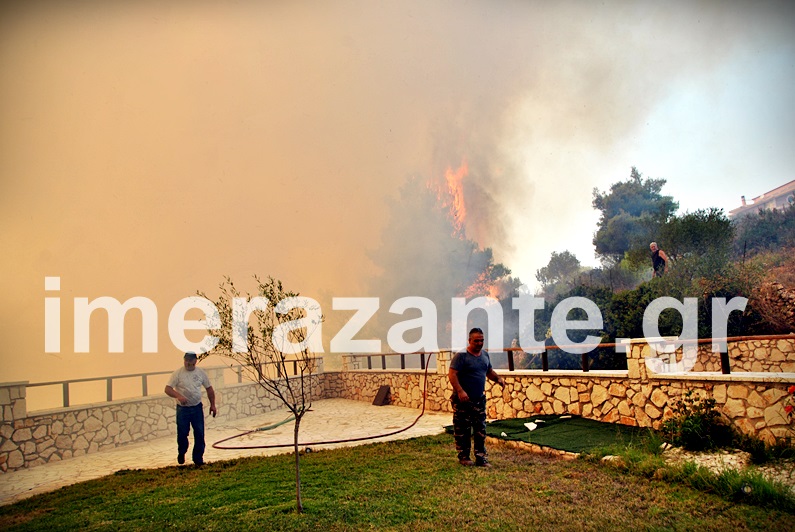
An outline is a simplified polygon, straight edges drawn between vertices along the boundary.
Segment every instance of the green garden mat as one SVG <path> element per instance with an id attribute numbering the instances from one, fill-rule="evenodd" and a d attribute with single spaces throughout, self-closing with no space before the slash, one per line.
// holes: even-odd
<path id="1" fill-rule="evenodd" d="M 521 441 L 565 451 L 577 453 L 614 444 L 625 444 L 645 438 L 651 429 L 597 421 L 575 416 L 537 415 L 527 418 L 517 418 L 493 421 L 487 424 L 487 435 L 506 440 Z M 536 428 L 531 431 L 524 425 L 531 422 L 536 424 Z M 446 431 L 452 434 L 453 430 L 452 426 L 447 426 Z"/>

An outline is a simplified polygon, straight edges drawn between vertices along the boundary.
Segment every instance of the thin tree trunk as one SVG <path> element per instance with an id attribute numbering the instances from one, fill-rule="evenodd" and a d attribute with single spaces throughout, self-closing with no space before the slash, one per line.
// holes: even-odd
<path id="1" fill-rule="evenodd" d="M 303 507 L 301 497 L 300 472 L 300 459 L 298 446 L 299 438 L 299 428 L 301 419 L 300 416 L 295 416 L 294 431 L 294 445 L 295 467 L 296 504 L 296 509 L 298 513 L 303 513 Z"/>

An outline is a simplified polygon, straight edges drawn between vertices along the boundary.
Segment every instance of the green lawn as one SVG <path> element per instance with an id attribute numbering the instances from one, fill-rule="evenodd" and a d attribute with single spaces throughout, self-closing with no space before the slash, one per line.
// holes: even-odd
<path id="1" fill-rule="evenodd" d="M 590 530 L 791 530 L 795 525 L 795 515 L 780 510 L 733 502 L 680 484 L 646 478 L 582 460 L 565 461 L 498 446 L 490 449 L 494 469 L 466 468 L 457 465 L 451 435 L 444 435 L 305 454 L 302 458 L 304 514 L 296 514 L 291 455 L 218 462 L 204 466 L 127 471 L 69 487 L 0 508 L 0 530 L 48 530 L 71 529 L 100 530 L 313 530 Z"/>

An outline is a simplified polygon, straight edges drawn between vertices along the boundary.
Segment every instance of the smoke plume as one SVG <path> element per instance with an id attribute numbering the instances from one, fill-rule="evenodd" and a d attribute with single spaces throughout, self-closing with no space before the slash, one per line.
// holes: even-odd
<path id="1" fill-rule="evenodd" d="M 595 217 L 590 206 L 590 190 L 623 178 L 633 161 L 620 161 L 621 174 L 605 177 L 606 160 L 641 127 L 649 113 L 679 85 L 708 78 L 729 54 L 792 43 L 793 7 L 786 3 L 746 3 L 566 2 L 285 2 L 9 1 L 0 6 L 0 235 L 3 303 L 0 312 L 4 380 L 44 380 L 63 376 L 158 370 L 180 363 L 165 326 L 173 303 L 200 290 L 210 293 L 226 274 L 240 283 L 256 274 L 280 277 L 289 288 L 313 297 L 367 295 L 377 278 L 389 284 L 389 294 L 448 294 L 484 266 L 485 249 L 525 280 L 572 239 L 591 240 Z M 72 299 L 150 297 L 159 307 L 158 354 L 141 353 L 140 320 L 128 317 L 125 356 L 108 355 L 101 316 L 92 321 L 91 355 L 72 354 Z M 453 241 L 437 222 L 432 202 L 411 191 L 444 186 L 445 170 L 468 166 L 463 188 L 466 240 Z M 43 354 L 43 277 L 60 276 L 62 300 L 62 354 Z"/>

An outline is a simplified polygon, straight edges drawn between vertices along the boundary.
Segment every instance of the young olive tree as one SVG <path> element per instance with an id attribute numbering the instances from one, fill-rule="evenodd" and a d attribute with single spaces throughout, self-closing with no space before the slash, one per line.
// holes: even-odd
<path id="1" fill-rule="evenodd" d="M 220 314 L 222 329 L 211 331 L 218 341 L 214 349 L 204 355 L 217 354 L 237 362 L 249 379 L 257 383 L 270 395 L 277 397 L 294 416 L 293 446 L 295 465 L 296 508 L 299 513 L 303 512 L 300 476 L 299 433 L 302 418 L 311 407 L 313 394 L 313 374 L 316 369 L 316 352 L 322 351 L 321 334 L 322 316 L 318 302 L 285 289 L 281 282 L 271 277 L 264 281 L 254 275 L 257 288 L 256 295 L 242 294 L 228 276 L 220 286 L 220 294 L 214 303 Z M 200 296 L 210 299 L 200 291 Z"/>

